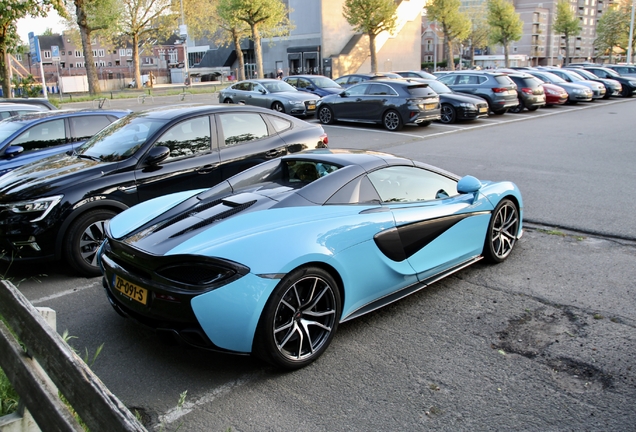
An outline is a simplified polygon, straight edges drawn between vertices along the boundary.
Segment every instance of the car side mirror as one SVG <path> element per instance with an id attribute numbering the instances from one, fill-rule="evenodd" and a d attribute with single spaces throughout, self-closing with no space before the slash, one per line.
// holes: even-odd
<path id="1" fill-rule="evenodd" d="M 170 148 L 163 146 L 156 146 L 151 149 L 148 153 L 145 159 L 145 163 L 149 165 L 157 165 L 166 159 L 167 159 L 170 153 Z"/>
<path id="2" fill-rule="evenodd" d="M 14 157 L 18 155 L 24 151 L 24 148 L 21 146 L 10 146 L 5 149 L 4 153 L 6 157 L 10 158 Z"/>
<path id="3" fill-rule="evenodd" d="M 480 181 L 476 178 L 472 176 L 468 175 L 461 178 L 457 184 L 457 191 L 461 194 L 468 194 L 477 192 L 482 186 Z"/>
<path id="4" fill-rule="evenodd" d="M 259 89 L 259 91 L 261 94 L 265 94 L 267 93 L 265 89 Z"/>
<path id="5" fill-rule="evenodd" d="M 342 92 L 338 94 L 342 97 L 347 97 L 348 95 L 346 91 L 342 91 Z"/>

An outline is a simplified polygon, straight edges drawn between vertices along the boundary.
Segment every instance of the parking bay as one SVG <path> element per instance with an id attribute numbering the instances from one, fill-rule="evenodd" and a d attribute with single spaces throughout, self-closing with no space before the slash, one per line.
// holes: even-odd
<path id="1" fill-rule="evenodd" d="M 29 278 L 20 284 L 21 290 L 38 306 L 50 306 L 58 312 L 58 331 L 69 329 L 74 347 L 92 352 L 102 343 L 106 344 L 93 368 L 108 387 L 128 405 L 148 414 L 157 425 L 162 419 L 168 430 L 182 424 L 182 430 L 380 430 L 439 428 L 443 429 L 556 428 L 565 423 L 571 429 L 629 429 L 635 422 L 636 385 L 633 366 L 636 350 L 634 301 L 635 251 L 633 242 L 616 238 L 633 236 L 635 194 L 627 185 L 636 183 L 632 169 L 634 148 L 629 118 L 634 100 L 616 102 L 560 115 L 511 122 L 423 139 L 392 136 L 372 127 L 327 127 L 331 147 L 362 145 L 420 159 L 461 174 L 469 173 L 485 179 L 515 181 L 524 193 L 526 218 L 534 222 L 509 260 L 497 266 L 475 265 L 400 302 L 342 326 L 329 350 L 318 362 L 296 373 L 280 374 L 250 358 L 222 355 L 161 345 L 152 332 L 116 315 L 107 302 L 98 279 L 80 279 L 58 272 L 54 266 L 43 266 L 40 284 Z M 180 393 L 188 390 L 185 409 L 174 410 Z M 16 268 L 14 279 L 29 275 L 25 269 Z M 415 129 L 416 134 L 432 132 L 432 127 Z"/>

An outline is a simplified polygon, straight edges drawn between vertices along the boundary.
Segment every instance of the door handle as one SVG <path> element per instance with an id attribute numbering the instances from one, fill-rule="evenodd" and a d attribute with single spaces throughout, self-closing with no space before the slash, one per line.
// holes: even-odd
<path id="1" fill-rule="evenodd" d="M 197 169 L 196 172 L 199 174 L 207 174 L 213 171 L 217 168 L 218 164 L 207 164 L 209 165 L 205 165 Z"/>
<path id="2" fill-rule="evenodd" d="M 287 152 L 285 148 L 278 148 L 280 149 L 275 149 L 268 151 L 265 153 L 266 157 L 271 158 L 275 158 L 286 154 Z"/>
<path id="3" fill-rule="evenodd" d="M 357 98 L 356 101 L 356 102 L 360 102 L 363 100 L 361 98 Z"/>

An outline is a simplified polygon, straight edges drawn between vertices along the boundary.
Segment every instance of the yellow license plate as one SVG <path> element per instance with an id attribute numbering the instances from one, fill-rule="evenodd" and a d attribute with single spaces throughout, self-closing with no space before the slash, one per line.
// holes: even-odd
<path id="1" fill-rule="evenodd" d="M 308 109 L 311 110 L 315 109 L 317 107 L 314 105 L 308 105 Z"/>
<path id="2" fill-rule="evenodd" d="M 116 276 L 115 281 L 115 288 L 122 294 L 130 299 L 134 300 L 141 303 L 145 305 L 147 303 L 148 295 L 148 290 L 147 290 Z"/>
<path id="3" fill-rule="evenodd" d="M 436 108 L 437 104 L 426 104 L 425 107 L 426 110 L 431 110 Z"/>
<path id="4" fill-rule="evenodd" d="M 480 107 L 479 110 L 480 113 L 487 112 L 487 107 Z"/>

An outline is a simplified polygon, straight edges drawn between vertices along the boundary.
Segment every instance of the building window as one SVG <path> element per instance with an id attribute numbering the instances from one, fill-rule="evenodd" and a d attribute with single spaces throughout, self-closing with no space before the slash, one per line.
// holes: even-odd
<path id="1" fill-rule="evenodd" d="M 103 49 L 99 49 L 98 52 L 98 56 L 100 57 L 104 57 L 105 55 L 105 50 Z"/>
<path id="2" fill-rule="evenodd" d="M 132 50 L 133 49 L 126 49 L 126 56 L 131 56 L 133 55 Z"/>
<path id="3" fill-rule="evenodd" d="M 126 50 L 124 49 L 119 49 L 119 55 L 122 56 L 126 56 Z"/>
<path id="4" fill-rule="evenodd" d="M 20 53 L 16 53 L 15 56 L 16 60 L 21 62 L 22 60 L 22 55 Z"/>
<path id="5" fill-rule="evenodd" d="M 78 50 L 75 50 L 75 54 L 74 52 L 76 58 L 82 57 L 84 56 L 82 51 Z"/>
<path id="6" fill-rule="evenodd" d="M 115 60 L 115 66 L 120 66 L 120 60 Z"/>
<path id="7" fill-rule="evenodd" d="M 85 67 L 85 63 L 83 62 L 78 62 L 74 65 L 76 66 L 74 67 L 81 68 Z"/>
<path id="8" fill-rule="evenodd" d="M 64 56 L 65 55 L 65 51 L 61 51 L 61 55 Z"/>

